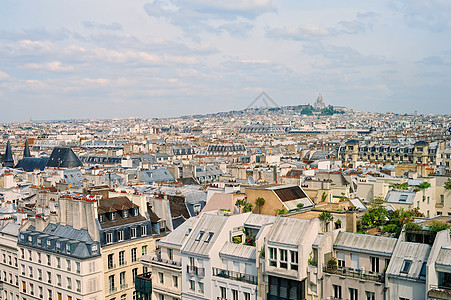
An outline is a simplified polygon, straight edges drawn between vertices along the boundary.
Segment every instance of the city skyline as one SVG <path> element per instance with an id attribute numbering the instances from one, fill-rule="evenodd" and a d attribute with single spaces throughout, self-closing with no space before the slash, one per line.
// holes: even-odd
<path id="1" fill-rule="evenodd" d="M 139 117 L 148 118 L 201 114 L 244 109 L 260 92 L 265 91 L 281 106 L 314 103 L 318 93 L 322 93 L 326 104 L 373 112 L 424 113 L 450 114 L 450 79 L 451 43 L 448 38 L 451 26 L 447 17 L 451 11 L 451 4 L 445 1 L 382 1 L 375 3 L 351 1 L 337 3 L 333 1 L 298 3 L 294 1 L 277 1 L 262 0 L 215 3 L 199 0 L 182 3 L 168 1 L 137 1 L 112 5 L 106 1 L 64 3 L 44 1 L 38 3 L 4 2 L 0 14 L 0 86 L 1 122 L 36 120 Z"/>

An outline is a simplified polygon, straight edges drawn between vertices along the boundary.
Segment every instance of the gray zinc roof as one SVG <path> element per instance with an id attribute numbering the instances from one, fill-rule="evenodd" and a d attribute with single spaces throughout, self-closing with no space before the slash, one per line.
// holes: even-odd
<path id="1" fill-rule="evenodd" d="M 390 261 L 387 271 L 388 276 L 407 277 L 407 278 L 418 279 L 424 262 L 427 262 L 430 252 L 431 246 L 426 244 L 415 243 L 409 242 L 400 242 L 399 246 L 395 250 Z M 407 273 L 402 272 L 404 265 L 405 260 L 412 261 Z"/>
<path id="2" fill-rule="evenodd" d="M 222 229 L 227 221 L 228 217 L 216 215 L 204 214 L 199 221 L 189 236 L 187 241 L 182 250 L 184 252 L 196 254 L 201 255 L 208 255 L 213 245 L 216 241 Z M 210 234 L 212 234 L 211 239 Z"/>
<path id="3" fill-rule="evenodd" d="M 337 237 L 334 244 L 334 248 L 337 249 L 359 252 L 372 253 L 382 255 L 391 255 L 394 250 L 397 240 L 396 238 L 383 237 L 364 234 L 351 233 L 347 232 L 340 232 Z"/>
<path id="4" fill-rule="evenodd" d="M 309 229 L 310 225 L 310 221 L 306 220 L 290 218 L 283 217 L 279 217 L 274 224 L 268 236 L 268 243 L 280 243 L 290 245 L 299 245 L 304 237 L 307 233 Z"/>
<path id="5" fill-rule="evenodd" d="M 254 260 L 255 262 L 256 256 L 256 247 L 241 244 L 237 244 L 229 242 L 225 242 L 225 243 L 219 253 L 220 256 L 228 256 L 235 257 L 248 260 Z"/>
<path id="6" fill-rule="evenodd" d="M 244 226 L 247 227 L 258 229 L 262 226 L 266 224 L 274 223 L 276 221 L 277 217 L 268 215 L 254 214 L 250 214 L 246 221 L 245 220 Z"/>
<path id="7" fill-rule="evenodd" d="M 188 219 L 178 227 L 169 234 L 160 240 L 160 243 L 162 243 L 181 247 L 188 236 L 190 231 L 192 230 L 196 223 L 198 219 L 199 218 L 193 217 Z"/>
<path id="8" fill-rule="evenodd" d="M 447 267 L 451 267 L 451 249 L 449 248 L 443 248 L 441 249 L 440 249 L 436 262 L 437 265 L 445 266 Z"/>

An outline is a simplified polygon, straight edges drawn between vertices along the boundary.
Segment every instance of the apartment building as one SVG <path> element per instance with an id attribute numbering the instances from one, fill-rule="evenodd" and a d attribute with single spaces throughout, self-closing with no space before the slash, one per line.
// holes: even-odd
<path id="1" fill-rule="evenodd" d="M 309 257 L 312 251 L 312 247 L 320 230 L 320 223 L 318 219 L 306 220 L 280 217 L 274 223 L 270 231 L 265 239 L 265 261 L 263 271 L 263 280 L 268 282 L 266 299 L 272 300 L 293 299 L 305 299 L 307 296 L 307 269 Z"/>
<path id="2" fill-rule="evenodd" d="M 168 299 L 181 299 L 182 287 L 181 283 L 182 277 L 181 248 L 198 220 L 199 219 L 194 217 L 187 220 L 169 234 L 161 239 L 157 244 L 157 250 L 141 257 L 140 261 L 147 269 L 153 271 L 137 275 L 135 279 L 135 284 L 137 295 L 137 299 L 151 299 L 155 300 Z M 147 288 L 150 283 L 151 291 Z"/>
<path id="3" fill-rule="evenodd" d="M 96 300 L 103 299 L 103 291 L 102 287 L 103 277 L 101 263 L 100 247 L 99 242 L 92 239 L 86 228 L 75 228 L 70 225 L 58 223 L 54 224 L 50 223 L 40 230 L 36 228 L 46 224 L 33 225 L 29 223 L 27 227 L 21 229 L 17 243 L 18 250 L 19 286 L 21 299 L 42 299 L 73 300 L 77 299 Z M 43 220 L 36 223 L 43 223 Z"/>
<path id="4" fill-rule="evenodd" d="M 333 255 L 323 266 L 323 283 L 324 299 L 365 299 L 370 300 L 381 299 L 385 299 L 385 278 L 384 271 L 388 266 L 397 241 L 396 238 L 383 237 L 344 232 L 339 232 L 337 237 L 333 245 Z"/>
<path id="5" fill-rule="evenodd" d="M 139 262 L 139 258 L 143 255 L 155 250 L 155 242 L 153 234 L 160 234 L 159 222 L 153 227 L 149 217 L 145 209 L 147 207 L 144 202 L 137 204 L 133 202 L 126 196 L 117 197 L 100 199 L 98 202 L 96 223 L 98 227 L 100 244 L 102 256 L 103 276 L 103 289 L 105 292 L 105 299 L 112 300 L 118 299 L 122 300 L 135 298 L 134 282 L 136 275 L 147 272 Z M 134 199 L 144 200 L 141 196 Z"/>
<path id="6" fill-rule="evenodd" d="M 0 276 L 1 286 L 0 299 L 19 299 L 19 290 L 18 269 L 17 246 L 17 242 L 20 225 L 13 222 L 9 222 L 0 229 L 0 237 L 2 242 L 0 244 Z"/>

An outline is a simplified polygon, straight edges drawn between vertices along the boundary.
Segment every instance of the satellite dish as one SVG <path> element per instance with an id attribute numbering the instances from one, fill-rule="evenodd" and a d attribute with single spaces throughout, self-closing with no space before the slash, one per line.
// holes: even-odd
<path id="1" fill-rule="evenodd" d="M 253 186 L 254 184 L 255 186 L 255 181 L 253 177 L 251 175 L 250 177 L 249 175 L 248 180 L 249 185 Z"/>

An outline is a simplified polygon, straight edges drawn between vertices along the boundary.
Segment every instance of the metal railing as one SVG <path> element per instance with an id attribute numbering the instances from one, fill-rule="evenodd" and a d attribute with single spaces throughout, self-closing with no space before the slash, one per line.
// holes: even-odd
<path id="1" fill-rule="evenodd" d="M 213 276 L 231 279 L 234 280 L 244 282 L 251 284 L 257 284 L 257 276 L 247 274 L 243 273 L 216 268 L 213 268 Z"/>
<path id="2" fill-rule="evenodd" d="M 181 267 L 181 263 L 176 261 L 164 259 L 154 256 L 150 256 L 150 261 L 164 264 L 172 266 Z"/>
<path id="3" fill-rule="evenodd" d="M 205 275 L 205 268 L 195 267 L 197 266 L 191 266 L 187 265 L 187 273 L 190 275 L 196 275 L 200 277 L 204 277 Z"/>
<path id="4" fill-rule="evenodd" d="M 369 280 L 379 282 L 384 282 L 384 275 L 381 273 L 379 273 L 364 271 L 360 269 L 355 269 L 346 267 L 334 266 L 324 266 L 323 271 L 330 274 L 335 274 L 348 277 L 361 279 L 364 280 Z"/>
<path id="5" fill-rule="evenodd" d="M 428 296 L 431 298 L 446 299 L 451 299 L 451 286 L 431 285 L 430 284 L 428 292 Z"/>

